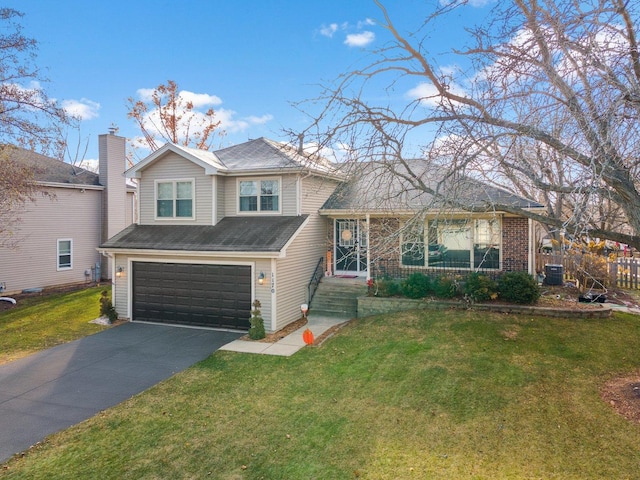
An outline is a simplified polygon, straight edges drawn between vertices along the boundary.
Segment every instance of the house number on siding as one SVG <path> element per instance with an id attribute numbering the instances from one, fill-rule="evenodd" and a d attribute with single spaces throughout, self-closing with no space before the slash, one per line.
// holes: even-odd
<path id="1" fill-rule="evenodd" d="M 272 294 L 275 293 L 275 276 L 273 272 L 271 272 L 271 292 Z"/>

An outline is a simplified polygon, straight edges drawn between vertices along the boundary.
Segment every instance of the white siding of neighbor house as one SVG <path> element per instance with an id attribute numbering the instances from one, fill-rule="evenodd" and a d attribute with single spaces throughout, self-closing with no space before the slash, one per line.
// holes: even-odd
<path id="1" fill-rule="evenodd" d="M 15 293 L 30 288 L 40 288 L 91 281 L 91 276 L 87 277 L 84 271 L 89 270 L 101 259 L 96 249 L 101 239 L 101 218 L 102 190 L 75 188 L 50 188 L 46 191 L 55 194 L 55 198 L 38 197 L 35 203 L 28 203 L 20 216 L 22 220 L 15 234 L 16 248 L 0 247 L 0 283 L 5 282 L 7 293 Z M 72 269 L 57 270 L 57 239 L 72 239 Z"/>
<path id="2" fill-rule="evenodd" d="M 182 256 L 177 255 L 172 257 L 148 255 L 133 256 L 121 255 L 114 255 L 114 268 L 119 265 L 124 267 L 124 272 L 122 276 L 113 278 L 113 301 L 119 318 L 130 319 L 132 289 L 131 280 L 132 262 L 139 261 L 145 261 L 165 263 L 217 264 L 240 264 L 244 265 L 251 264 L 253 268 L 252 278 L 254 286 L 254 295 L 252 302 L 257 298 L 261 303 L 261 310 L 266 329 L 270 332 L 272 304 L 272 296 L 270 292 L 271 259 L 255 259 L 235 257 L 231 258 L 210 256 L 204 257 L 199 256 L 195 257 L 186 255 Z M 261 271 L 265 273 L 265 281 L 262 286 L 257 283 L 258 276 Z"/>
<path id="3" fill-rule="evenodd" d="M 297 175 L 265 175 L 263 176 L 231 177 L 224 178 L 224 188 L 224 216 L 238 216 L 238 182 L 244 179 L 251 180 L 268 180 L 280 178 L 281 182 L 281 197 L 280 202 L 281 210 L 280 214 L 287 216 L 294 216 L 298 214 L 297 205 Z M 262 214 L 259 212 L 252 212 L 248 215 L 257 215 Z M 265 215 L 273 214 L 266 212 Z"/>
<path id="4" fill-rule="evenodd" d="M 155 224 L 169 225 L 174 224 L 211 225 L 213 212 L 213 186 L 210 175 L 206 175 L 203 168 L 184 158 L 171 152 L 161 160 L 144 169 L 140 183 L 139 193 L 140 209 L 140 219 L 139 223 L 144 225 Z M 195 219 L 169 219 L 155 220 L 155 213 L 156 203 L 155 198 L 155 180 L 168 180 L 195 179 Z"/>

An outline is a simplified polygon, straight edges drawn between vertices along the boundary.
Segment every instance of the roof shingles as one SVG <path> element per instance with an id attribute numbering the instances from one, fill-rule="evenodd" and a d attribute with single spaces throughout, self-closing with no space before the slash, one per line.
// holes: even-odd
<path id="1" fill-rule="evenodd" d="M 280 252 L 304 222 L 307 216 L 258 216 L 226 217 L 214 226 L 206 225 L 132 225 L 105 242 L 99 247 L 107 249 L 139 249 L 220 252 Z"/>

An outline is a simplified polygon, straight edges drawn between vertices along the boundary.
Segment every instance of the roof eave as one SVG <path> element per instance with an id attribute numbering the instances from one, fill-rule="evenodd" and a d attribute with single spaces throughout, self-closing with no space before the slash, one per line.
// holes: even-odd
<path id="1" fill-rule="evenodd" d="M 87 184 L 81 184 L 50 182 L 37 181 L 36 183 L 41 186 L 45 187 L 56 188 L 78 189 L 81 190 L 104 190 L 105 187 L 101 185 Z"/>
<path id="2" fill-rule="evenodd" d="M 111 256 L 115 254 L 122 255 L 138 256 L 143 255 L 158 257 L 223 257 L 227 258 L 236 257 L 267 258 L 278 258 L 282 256 L 280 251 L 221 251 L 209 250 L 205 251 L 195 250 L 171 250 L 161 249 L 163 250 L 143 248 L 139 249 L 131 248 L 99 247 L 96 249 L 101 255 Z"/>

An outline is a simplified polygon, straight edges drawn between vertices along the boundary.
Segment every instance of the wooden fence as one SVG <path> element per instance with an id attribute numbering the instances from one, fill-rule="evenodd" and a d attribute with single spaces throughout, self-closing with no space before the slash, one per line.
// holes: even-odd
<path id="1" fill-rule="evenodd" d="M 577 280 L 582 283 L 590 280 L 619 288 L 640 289 L 640 258 L 630 257 L 623 257 L 611 258 L 602 256 L 597 258 L 591 255 L 587 262 L 582 255 L 570 254 L 536 253 L 536 272 L 546 272 L 545 265 L 563 265 L 563 272 L 565 281 Z"/>

